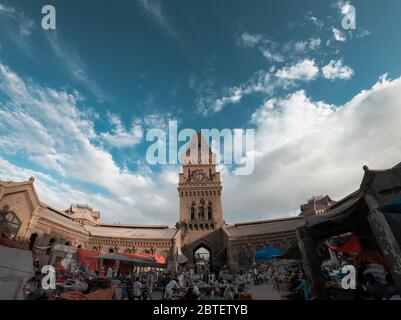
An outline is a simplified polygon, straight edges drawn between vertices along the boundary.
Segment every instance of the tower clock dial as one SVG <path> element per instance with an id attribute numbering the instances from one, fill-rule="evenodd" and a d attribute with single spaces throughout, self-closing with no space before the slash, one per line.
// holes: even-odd
<path id="1" fill-rule="evenodd" d="M 197 172 L 199 173 L 196 173 L 194 177 L 195 177 L 195 181 L 199 182 L 203 181 L 204 177 L 203 173 L 201 172 Z"/>

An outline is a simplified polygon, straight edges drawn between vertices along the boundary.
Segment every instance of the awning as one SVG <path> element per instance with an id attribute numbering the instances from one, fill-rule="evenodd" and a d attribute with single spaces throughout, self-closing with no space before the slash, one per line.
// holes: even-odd
<path id="1" fill-rule="evenodd" d="M 98 259 L 109 260 L 119 261 L 132 262 L 137 259 L 135 259 L 120 255 L 111 253 L 107 254 L 100 254 L 94 257 L 94 258 Z"/>
<path id="2" fill-rule="evenodd" d="M 80 263 L 84 267 L 88 266 L 92 270 L 97 270 L 98 264 L 99 259 L 119 261 L 124 262 L 131 263 L 136 266 L 148 267 L 161 268 L 166 268 L 167 264 L 165 258 L 161 256 L 142 253 L 134 254 L 129 254 L 123 253 L 119 254 L 113 253 L 106 253 L 97 251 L 93 251 L 87 250 L 81 248 L 77 250 L 77 256 Z"/>
<path id="3" fill-rule="evenodd" d="M 111 253 L 109 254 L 100 254 L 94 257 L 95 258 L 99 260 L 99 259 L 106 260 L 119 261 L 124 263 L 128 263 L 133 266 L 145 267 L 160 268 L 166 268 L 166 264 L 160 264 L 155 261 L 156 260 L 134 258 L 123 255 Z"/>
<path id="4" fill-rule="evenodd" d="M 255 260 L 269 260 L 274 257 L 281 255 L 284 251 L 282 248 L 276 247 L 266 247 L 257 252 L 254 253 L 253 258 Z"/>

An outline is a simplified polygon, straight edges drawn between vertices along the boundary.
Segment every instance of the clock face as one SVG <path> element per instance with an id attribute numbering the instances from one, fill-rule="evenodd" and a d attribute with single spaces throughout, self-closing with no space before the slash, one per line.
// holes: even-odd
<path id="1" fill-rule="evenodd" d="M 197 173 L 195 176 L 195 180 L 198 182 L 202 181 L 204 179 L 204 175 L 201 173 Z"/>

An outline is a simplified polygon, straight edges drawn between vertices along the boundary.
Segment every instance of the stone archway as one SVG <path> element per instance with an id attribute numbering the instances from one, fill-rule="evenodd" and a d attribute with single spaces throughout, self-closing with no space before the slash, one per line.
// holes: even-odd
<path id="1" fill-rule="evenodd" d="M 203 243 L 200 243 L 200 244 L 193 248 L 192 253 L 193 264 L 206 264 L 210 266 L 212 265 L 213 258 L 212 251 L 209 246 Z"/>
<path id="2" fill-rule="evenodd" d="M 192 264 L 194 268 L 195 273 L 200 276 L 203 281 L 207 281 L 209 273 L 213 268 L 213 258 L 214 252 L 210 245 L 202 241 L 197 244 L 197 245 L 192 247 L 192 256 L 191 254 L 192 260 Z"/>

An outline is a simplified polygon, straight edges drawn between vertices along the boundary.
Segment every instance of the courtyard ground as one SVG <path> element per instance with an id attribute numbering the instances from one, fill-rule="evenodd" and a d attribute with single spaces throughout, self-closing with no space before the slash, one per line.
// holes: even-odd
<path id="1" fill-rule="evenodd" d="M 248 285 L 247 287 L 251 292 L 253 300 L 281 300 L 281 298 L 277 289 L 274 289 L 272 285 L 265 283 L 257 285 Z M 160 290 L 154 290 L 152 295 L 154 300 L 160 300 L 162 296 L 162 291 Z"/>
<path id="2" fill-rule="evenodd" d="M 273 288 L 273 285 L 271 285 L 266 283 L 262 283 L 264 284 L 254 285 L 249 285 L 248 288 L 250 289 L 252 296 L 253 300 L 281 300 L 278 290 Z"/>

